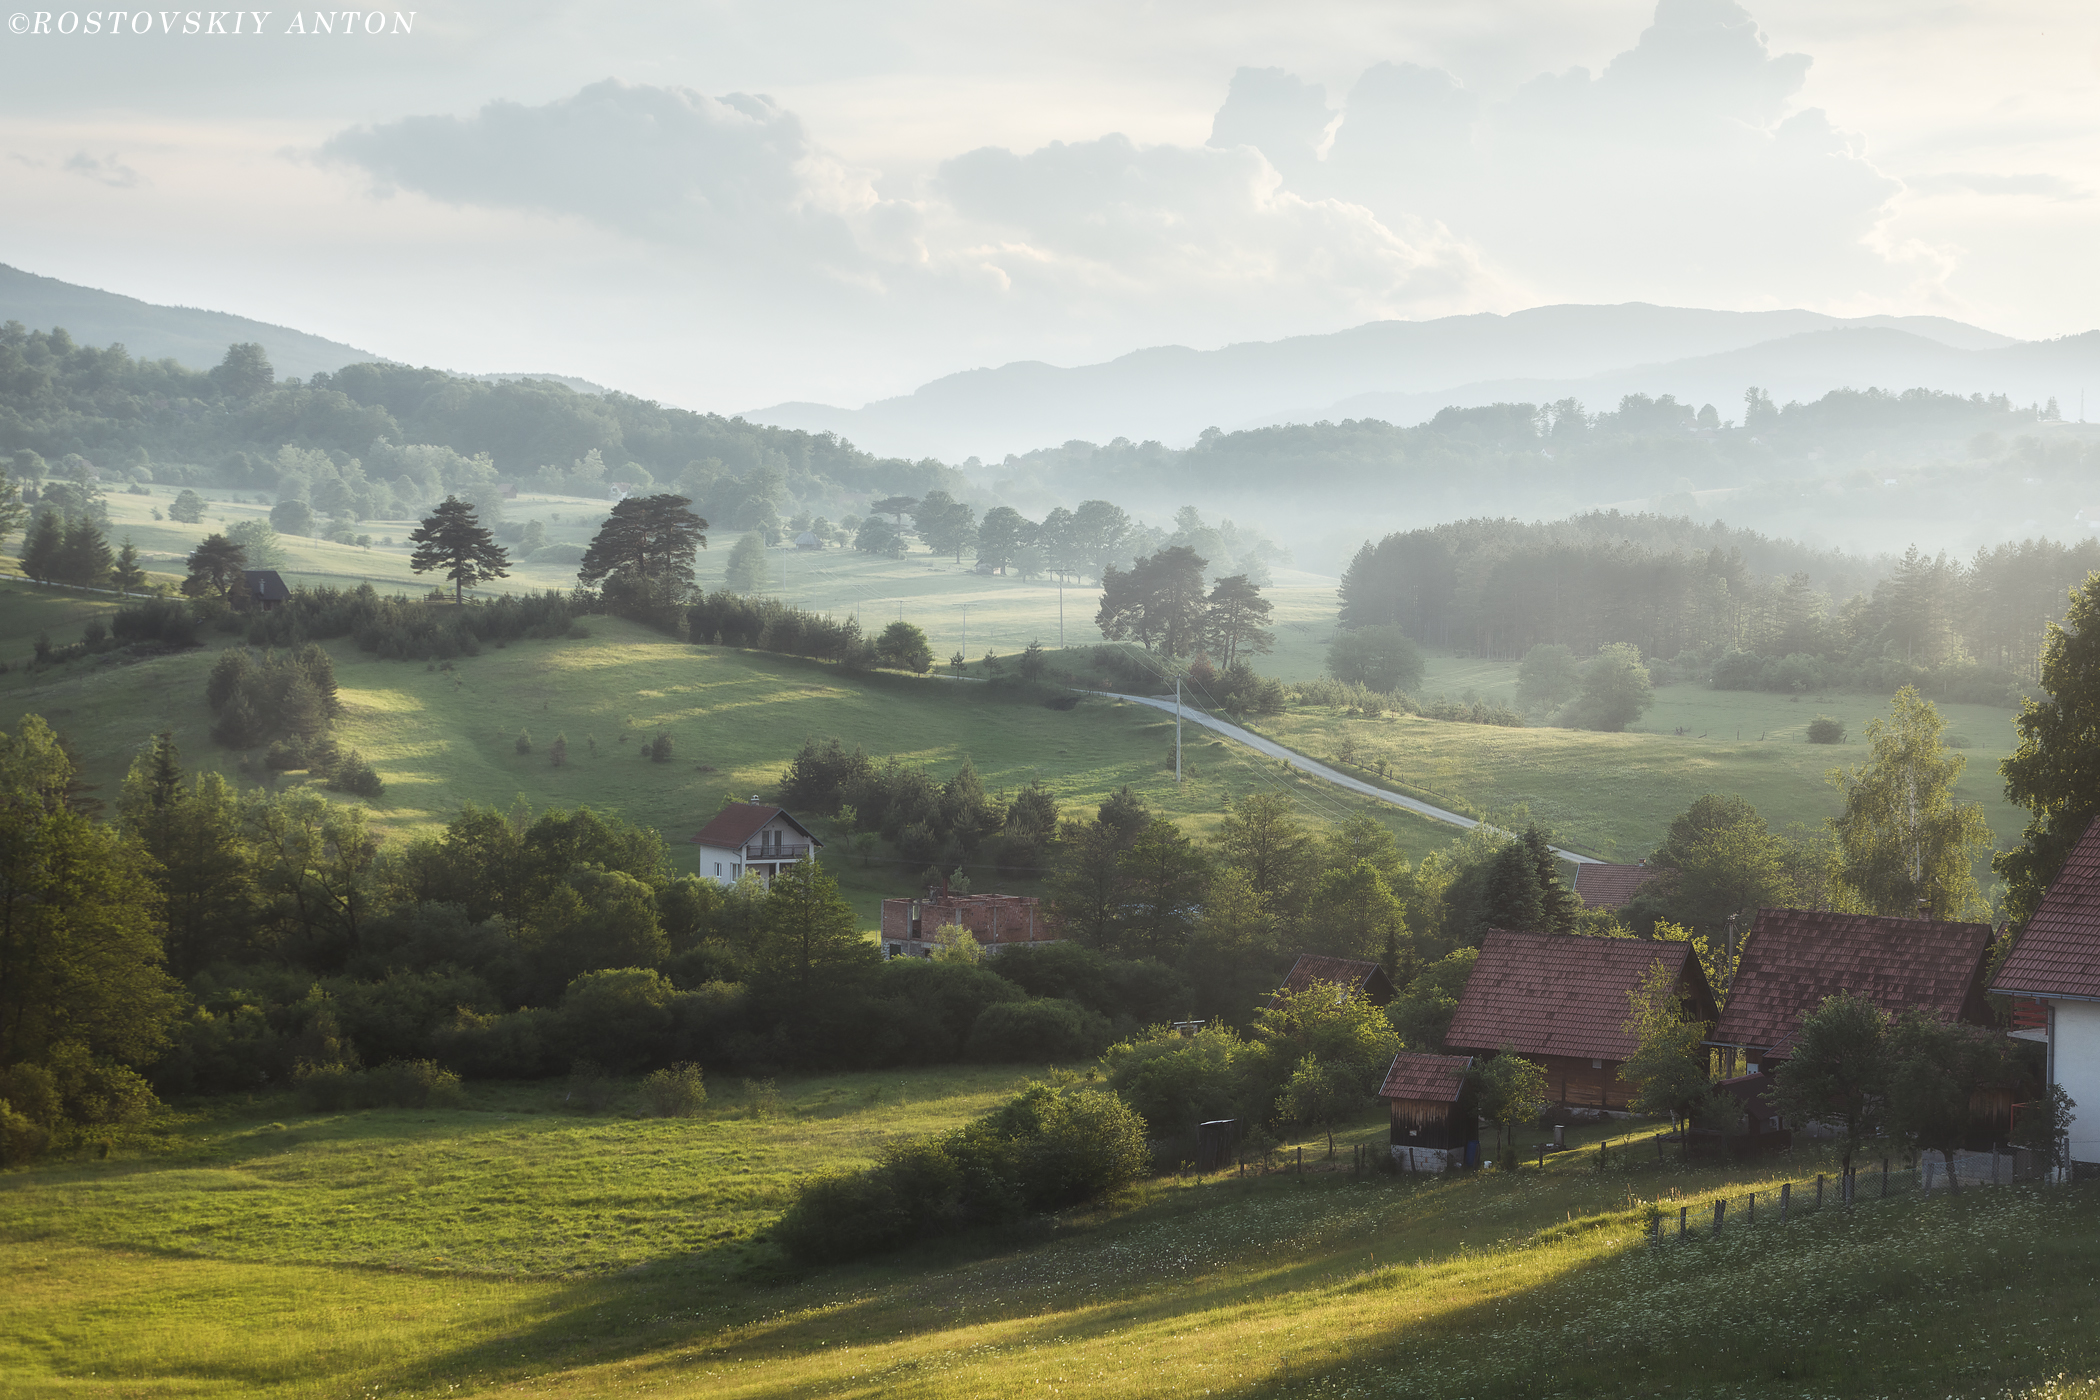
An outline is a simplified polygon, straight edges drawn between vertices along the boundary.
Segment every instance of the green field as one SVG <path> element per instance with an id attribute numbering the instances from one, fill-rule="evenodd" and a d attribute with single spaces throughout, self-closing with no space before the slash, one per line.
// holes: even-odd
<path id="1" fill-rule="evenodd" d="M 723 1087 L 700 1119 L 583 1118 L 561 1111 L 558 1086 L 477 1086 L 466 1109 L 307 1116 L 284 1099 L 191 1108 L 147 1155 L 59 1163 L 0 1176 L 0 1263 L 9 1273 L 0 1394 L 87 1396 L 602 1394 L 640 1390 L 673 1396 L 1300 1395 L 2095 1395 L 2100 1193 L 2091 1188 L 2002 1188 L 1825 1210 L 1778 1225 L 1771 1207 L 1705 1239 L 1711 1196 L 1809 1180 L 1832 1164 L 1809 1148 L 1749 1169 L 1657 1163 L 1644 1127 L 1575 1130 L 1575 1149 L 1538 1168 L 1430 1180 L 1314 1169 L 1259 1177 L 1160 1178 L 1111 1203 L 1002 1235 L 963 1237 L 866 1264 L 806 1272 L 785 1268 L 762 1235 L 796 1179 L 825 1166 L 866 1161 L 887 1138 L 957 1125 L 1013 1090 L 1016 1073 L 950 1068 Z M 1649 1205 L 1690 1207 L 1692 1239 L 1646 1242 Z M 1344 1134 L 1342 1149 L 1383 1141 L 1383 1125 L 1367 1119 Z M 1609 1132 L 1615 1149 L 1603 1168 L 1593 1148 Z"/>

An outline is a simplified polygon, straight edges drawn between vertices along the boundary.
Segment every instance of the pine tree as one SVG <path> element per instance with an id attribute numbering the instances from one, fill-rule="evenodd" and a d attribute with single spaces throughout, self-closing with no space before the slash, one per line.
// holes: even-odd
<path id="1" fill-rule="evenodd" d="M 28 509 L 21 501 L 19 488 L 13 478 L 4 468 L 0 468 L 0 545 L 4 545 L 8 536 L 23 528 L 28 516 Z"/>
<path id="2" fill-rule="evenodd" d="M 120 593 L 131 593 L 143 588 L 147 580 L 146 572 L 139 565 L 137 547 L 127 535 L 117 555 L 112 581 Z"/>
<path id="3" fill-rule="evenodd" d="M 415 547 L 409 560 L 414 571 L 420 573 L 442 568 L 455 587 L 455 602 L 463 602 L 464 587 L 508 576 L 508 557 L 504 549 L 496 543 L 491 532 L 480 524 L 471 503 L 450 495 L 408 537 Z"/>
<path id="4" fill-rule="evenodd" d="M 558 767 L 565 766 L 567 759 L 568 746 L 565 734 L 558 732 L 550 748 L 550 758 L 552 765 Z"/>
<path id="5" fill-rule="evenodd" d="M 688 509 L 689 497 L 665 493 L 618 501 L 590 545 L 577 573 L 584 585 L 603 583 L 607 594 L 641 607 L 658 607 L 680 603 L 691 588 L 696 550 L 705 547 L 708 522 Z"/>
<path id="6" fill-rule="evenodd" d="M 20 561 L 23 572 L 37 582 L 49 582 L 59 577 L 64 543 L 63 520 L 56 511 L 46 511 L 34 523 L 26 540 Z"/>
<path id="7" fill-rule="evenodd" d="M 521 755 L 529 755 L 534 751 L 528 730 L 521 729 L 516 738 L 514 745 L 515 751 Z"/>
<path id="8" fill-rule="evenodd" d="M 1561 881 L 1558 857 L 1554 854 L 1543 831 L 1534 824 L 1523 832 L 1522 844 L 1532 863 L 1539 891 L 1541 914 L 1540 929 L 1563 933 L 1572 932 L 1578 905 L 1574 893 Z"/>
<path id="9" fill-rule="evenodd" d="M 1535 863 L 1522 841 L 1507 841 L 1496 852 L 1487 869 L 1482 904 L 1483 927 L 1519 931 L 1539 931 L 1544 927 L 1545 914 Z"/>
<path id="10" fill-rule="evenodd" d="M 213 595 L 229 603 L 246 592 L 245 575 L 246 559 L 243 549 L 224 535 L 215 533 L 200 543 L 187 559 L 188 576 L 182 586 L 184 594 L 195 597 Z"/>
<path id="11" fill-rule="evenodd" d="M 112 554 L 100 528 L 92 518 L 84 517 L 67 525 L 54 576 L 65 582 L 87 587 L 99 586 L 108 578 L 112 567 Z"/>

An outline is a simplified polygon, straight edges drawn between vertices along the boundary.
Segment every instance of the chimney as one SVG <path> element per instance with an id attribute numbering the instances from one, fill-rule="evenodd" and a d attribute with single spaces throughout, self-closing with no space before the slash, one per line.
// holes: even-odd
<path id="1" fill-rule="evenodd" d="M 750 805 L 763 805 L 761 797 L 757 794 L 753 794 L 749 800 Z"/>

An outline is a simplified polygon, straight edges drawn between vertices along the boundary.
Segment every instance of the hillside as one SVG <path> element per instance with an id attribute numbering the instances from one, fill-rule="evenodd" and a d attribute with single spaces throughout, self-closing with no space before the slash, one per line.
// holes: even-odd
<path id="1" fill-rule="evenodd" d="M 2086 1397 L 2095 1395 L 2091 1250 L 2100 1219 L 2093 1187 L 1996 1187 L 1919 1200 L 1899 1166 L 1886 1202 L 1866 1177 L 1855 1209 L 1815 1208 L 1813 1181 L 1833 1160 L 1808 1147 L 1746 1166 L 1686 1166 L 1653 1157 L 1648 1124 L 1570 1129 L 1570 1151 L 1537 1166 L 1435 1179 L 1349 1174 L 1352 1148 L 1383 1143 L 1385 1125 L 1361 1119 L 1343 1131 L 1336 1172 L 1309 1149 L 1308 1174 L 1163 1176 L 1113 1202 L 1002 1235 L 967 1236 L 857 1266 L 788 1269 L 765 1237 L 795 1183 L 826 1167 L 866 1162 L 888 1140 L 956 1126 L 1015 1088 L 1018 1071 L 942 1069 L 717 1085 L 698 1119 L 632 1119 L 630 1096 L 599 1118 L 562 1111 L 560 1087 L 488 1085 L 458 1108 L 307 1115 L 286 1094 L 187 1106 L 171 1125 L 103 1161 L 60 1162 L 0 1177 L 0 1263 L 11 1279 L 0 1371 L 22 1393 L 76 1395 L 475 1394 L 841 1397 L 1279 1395 L 1516 1396 L 1724 1395 Z M 1794 1184 L 1792 1217 L 1781 1225 L 1773 1200 L 1780 1181 Z M 1709 1235 L 1715 1198 L 1731 1202 L 1725 1233 Z M 1672 1227 L 1660 1244 L 1645 1239 L 1655 1213 Z"/>
<path id="2" fill-rule="evenodd" d="M 280 374 L 302 377 L 377 358 L 370 352 L 298 330 L 219 311 L 160 305 L 0 265 L 0 321 L 13 320 L 32 328 L 63 327 L 77 343 L 98 346 L 122 343 L 133 357 L 146 360 L 171 358 L 196 369 L 218 364 L 231 343 L 250 342 L 263 345 Z"/>

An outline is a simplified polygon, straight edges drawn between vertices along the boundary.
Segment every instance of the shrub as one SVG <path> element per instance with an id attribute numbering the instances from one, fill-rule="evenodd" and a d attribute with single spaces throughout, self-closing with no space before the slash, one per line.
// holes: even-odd
<path id="1" fill-rule="evenodd" d="M 659 733 L 653 740 L 643 746 L 643 751 L 651 761 L 661 764 L 668 763 L 672 760 L 674 749 L 672 738 L 668 734 Z"/>
<path id="2" fill-rule="evenodd" d="M 1817 744 L 1842 744 L 1846 736 L 1846 730 L 1842 721 L 1829 716 L 1819 715 L 1807 726 L 1807 737 L 1809 742 Z"/>
<path id="3" fill-rule="evenodd" d="M 384 792 L 384 783 L 375 770 L 356 750 L 350 750 L 335 765 L 326 783 L 329 789 L 348 793 L 369 799 L 378 799 Z"/>
<path id="4" fill-rule="evenodd" d="M 570 1073 L 561 1101 L 563 1106 L 574 1111 L 601 1115 L 609 1109 L 616 1087 L 615 1081 L 599 1065 L 587 1060 L 576 1062 Z"/>
<path id="5" fill-rule="evenodd" d="M 187 648 L 199 645 L 199 622 L 189 609 L 172 599 L 156 598 L 144 600 L 120 609 L 111 620 L 112 632 L 118 642 L 128 644 L 156 642 L 166 646 Z"/>
<path id="6" fill-rule="evenodd" d="M 356 1108 L 425 1108 L 457 1105 L 465 1101 L 460 1076 L 428 1060 L 394 1061 L 368 1071 L 345 1066 L 305 1067 L 294 1077 L 302 1105 L 311 1111 L 330 1112 Z"/>
<path id="7" fill-rule="evenodd" d="M 696 1116 L 706 1102 L 707 1096 L 702 1069 L 691 1063 L 682 1063 L 650 1073 L 642 1083 L 642 1097 L 649 1113 L 658 1118 L 684 1118 Z"/>
<path id="8" fill-rule="evenodd" d="M 968 1038 L 967 1056 L 979 1062 L 1052 1062 L 1085 1059 L 1098 1055 L 1109 1041 L 1109 1023 L 1102 1017 L 1067 999 L 1040 998 L 989 1005 L 979 1014 Z"/>
<path id="9" fill-rule="evenodd" d="M 51 1134 L 44 1126 L 18 1110 L 6 1099 L 0 1097 L 0 1166 L 13 1166 L 31 1161 L 43 1153 L 49 1145 Z"/>

